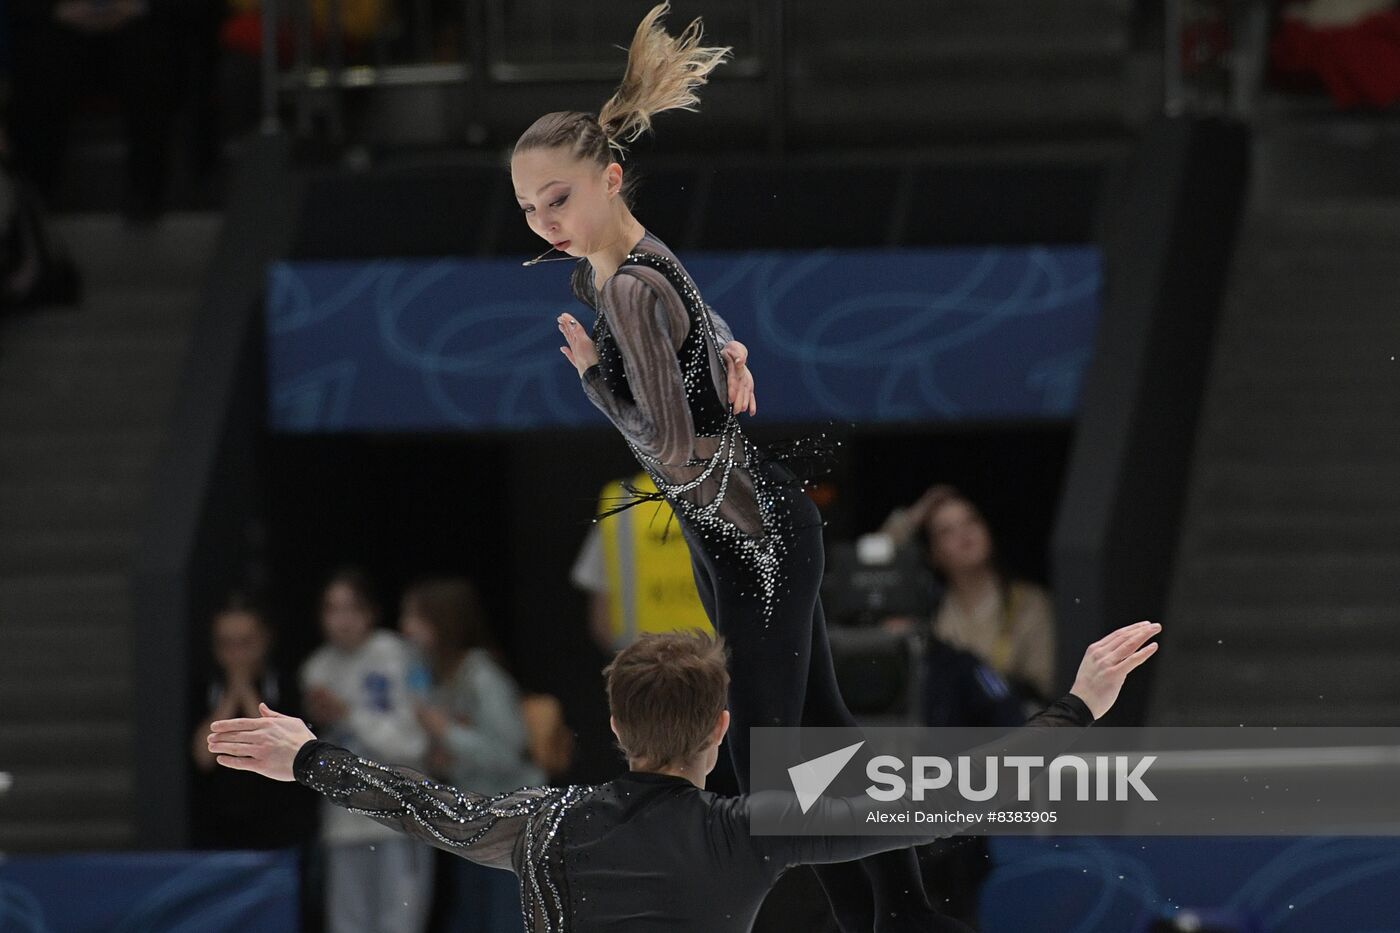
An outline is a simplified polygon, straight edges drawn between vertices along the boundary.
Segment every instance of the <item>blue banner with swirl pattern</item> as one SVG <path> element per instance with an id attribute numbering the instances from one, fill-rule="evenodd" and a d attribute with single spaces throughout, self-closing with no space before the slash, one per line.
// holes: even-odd
<path id="1" fill-rule="evenodd" d="M 157 931 L 198 931 L 202 933 L 293 933 L 299 928 L 299 868 L 295 850 L 265 852 L 80 853 L 50 856 L 24 856 L 0 860 L 0 931 L 19 933 L 153 933 Z"/>
<path id="2" fill-rule="evenodd" d="M 1098 318 L 1101 264 L 1096 247 L 712 253 L 681 257 L 707 300 L 749 348 L 761 419 L 771 422 L 982 422 L 1073 417 Z M 298 433 L 521 430 L 606 423 L 581 394 L 575 372 L 558 350 L 557 313 L 570 309 L 588 326 L 592 313 L 570 297 L 567 262 L 524 268 L 516 261 L 446 258 L 340 262 L 284 262 L 270 267 L 267 295 L 270 423 L 274 431 Z"/>

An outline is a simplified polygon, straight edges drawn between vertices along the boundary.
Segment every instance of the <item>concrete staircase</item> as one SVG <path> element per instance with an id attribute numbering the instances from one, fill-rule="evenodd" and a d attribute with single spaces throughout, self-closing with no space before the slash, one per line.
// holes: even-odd
<path id="1" fill-rule="evenodd" d="M 0 852 L 122 847 L 132 841 L 131 794 L 133 712 L 131 670 L 132 613 L 128 582 L 140 515 L 150 496 L 151 474 L 172 404 L 205 271 L 220 224 L 215 215 L 174 215 L 151 229 L 131 229 L 115 218 L 98 215 L 64 218 L 54 224 L 84 273 L 84 300 L 79 308 L 38 310 L 0 319 L 0 770 L 12 773 L 15 785 L 0 801 Z"/>
<path id="2" fill-rule="evenodd" d="M 1400 457 L 1400 197 L 1386 186 L 1366 185 L 1351 170 L 1359 163 L 1392 164 L 1400 155 L 1400 128 L 1339 123 L 1303 127 L 1265 126 L 1257 143 L 1255 188 L 1244 228 L 1213 362 L 1160 656 L 1153 719 L 1163 724 L 1256 725 L 1395 725 L 1400 717 Z"/>

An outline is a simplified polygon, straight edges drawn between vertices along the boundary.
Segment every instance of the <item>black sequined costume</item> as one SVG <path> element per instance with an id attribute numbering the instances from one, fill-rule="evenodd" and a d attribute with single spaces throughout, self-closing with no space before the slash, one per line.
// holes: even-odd
<path id="1" fill-rule="evenodd" d="M 477 795 L 440 784 L 411 769 L 378 765 L 333 744 L 312 740 L 299 749 L 292 769 L 297 780 L 338 804 L 463 858 L 518 874 L 527 933 L 748 933 L 769 888 L 791 866 L 868 858 L 879 851 L 928 841 L 940 833 L 931 827 L 926 836 L 755 836 L 750 833 L 751 815 L 765 806 L 789 814 L 799 806 L 793 795 L 769 791 L 754 796 L 724 797 L 702 790 L 682 777 L 635 771 L 599 787 L 527 788 L 492 796 Z M 1037 731 L 1036 753 L 1067 748 L 1093 720 L 1088 708 L 1076 697 L 1067 694 L 1031 721 L 1037 726 L 1057 727 L 1053 732 L 1026 730 L 1010 737 L 1008 748 Z M 922 928 L 931 931 L 964 931 L 963 925 L 935 920 Z M 838 809 L 850 802 L 824 799 L 817 806 Z M 975 805 L 949 797 L 962 810 Z M 928 797 L 926 807 L 942 806 Z"/>
<path id="2" fill-rule="evenodd" d="M 747 439 L 728 407 L 726 363 L 719 351 L 733 337 L 727 325 L 706 303 L 680 262 L 662 242 L 647 232 L 601 288 L 587 259 L 577 262 L 571 285 L 576 297 L 597 312 L 593 335 L 599 362 L 581 374 L 586 395 L 615 424 L 676 514 L 691 551 L 698 591 L 709 618 L 728 643 L 731 655 L 729 747 L 740 788 L 749 789 L 749 728 L 756 726 L 854 726 L 836 681 L 819 593 L 825 563 L 820 514 L 790 470 Z M 846 933 L 930 930 L 939 919 L 928 904 L 914 852 L 887 852 L 862 863 L 817 868 L 837 921 Z"/>

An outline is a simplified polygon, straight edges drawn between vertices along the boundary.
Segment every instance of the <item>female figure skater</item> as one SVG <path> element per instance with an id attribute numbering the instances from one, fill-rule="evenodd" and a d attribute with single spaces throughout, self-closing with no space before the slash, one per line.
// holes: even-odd
<path id="1" fill-rule="evenodd" d="M 560 314 L 557 324 L 567 343 L 562 352 L 577 369 L 586 395 L 614 423 L 674 511 L 690 548 L 699 595 L 714 626 L 730 645 L 732 660 L 730 750 L 741 789 L 748 790 L 750 726 L 855 726 L 838 691 L 818 593 L 824 565 L 820 515 L 791 470 L 746 439 L 738 423 L 739 412 L 756 413 L 753 380 L 746 367 L 746 351 L 702 297 L 675 255 L 633 216 L 627 202 L 628 182 L 616 157 L 650 126 L 655 113 L 697 105 L 695 90 L 731 49 L 701 46 L 699 19 L 674 38 L 659 25 L 668 3 L 652 8 L 634 34 L 621 87 L 597 115 L 562 111 L 542 116 L 518 138 L 510 166 L 517 199 L 530 227 L 556 250 L 578 258 L 571 285 L 574 295 L 597 313 L 591 337 L 571 314 Z M 915 853 L 905 850 L 816 869 L 841 928 L 848 933 L 941 929 L 943 921 L 927 902 Z"/>

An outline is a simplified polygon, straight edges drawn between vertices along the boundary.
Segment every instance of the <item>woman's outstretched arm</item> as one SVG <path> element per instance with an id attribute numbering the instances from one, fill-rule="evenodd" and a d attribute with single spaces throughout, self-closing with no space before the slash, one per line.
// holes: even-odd
<path id="1" fill-rule="evenodd" d="M 563 792 L 552 788 L 528 788 L 488 797 L 440 784 L 409 768 L 380 765 L 332 744 L 319 741 L 301 720 L 279 714 L 262 704 L 260 718 L 223 720 L 212 723 L 207 745 L 220 765 L 285 781 L 297 780 L 335 803 L 430 844 L 491 867 L 513 870 L 514 854 L 531 816 Z"/>
<path id="2" fill-rule="evenodd" d="M 1083 730 L 1105 715 L 1114 704 L 1128 675 L 1156 652 L 1158 643 L 1150 641 L 1162 630 L 1160 624 L 1144 621 L 1115 630 L 1086 649 L 1071 690 L 1021 727 L 983 748 L 996 755 L 1033 754 L 1048 762 L 1072 746 Z M 835 836 L 750 836 L 755 849 L 777 870 L 797 864 L 813 864 L 854 860 L 880 852 L 922 844 L 952 833 L 946 828 L 930 828 L 926 834 L 906 836 L 857 835 Z M 733 813 L 746 827 L 757 810 L 775 824 L 807 815 L 793 794 L 767 791 L 735 799 Z M 868 798 L 822 798 L 813 805 L 820 816 L 833 822 L 839 819 L 857 822 L 880 807 Z M 971 813 L 998 808 L 1000 797 L 980 802 L 968 800 L 950 786 L 925 796 L 923 805 L 929 809 L 950 808 Z M 975 750 L 966 753 L 973 768 L 986 759 Z M 1047 769 L 1044 765 L 1029 771 L 1033 778 Z M 986 786 L 980 775 L 972 780 L 972 786 Z"/>

